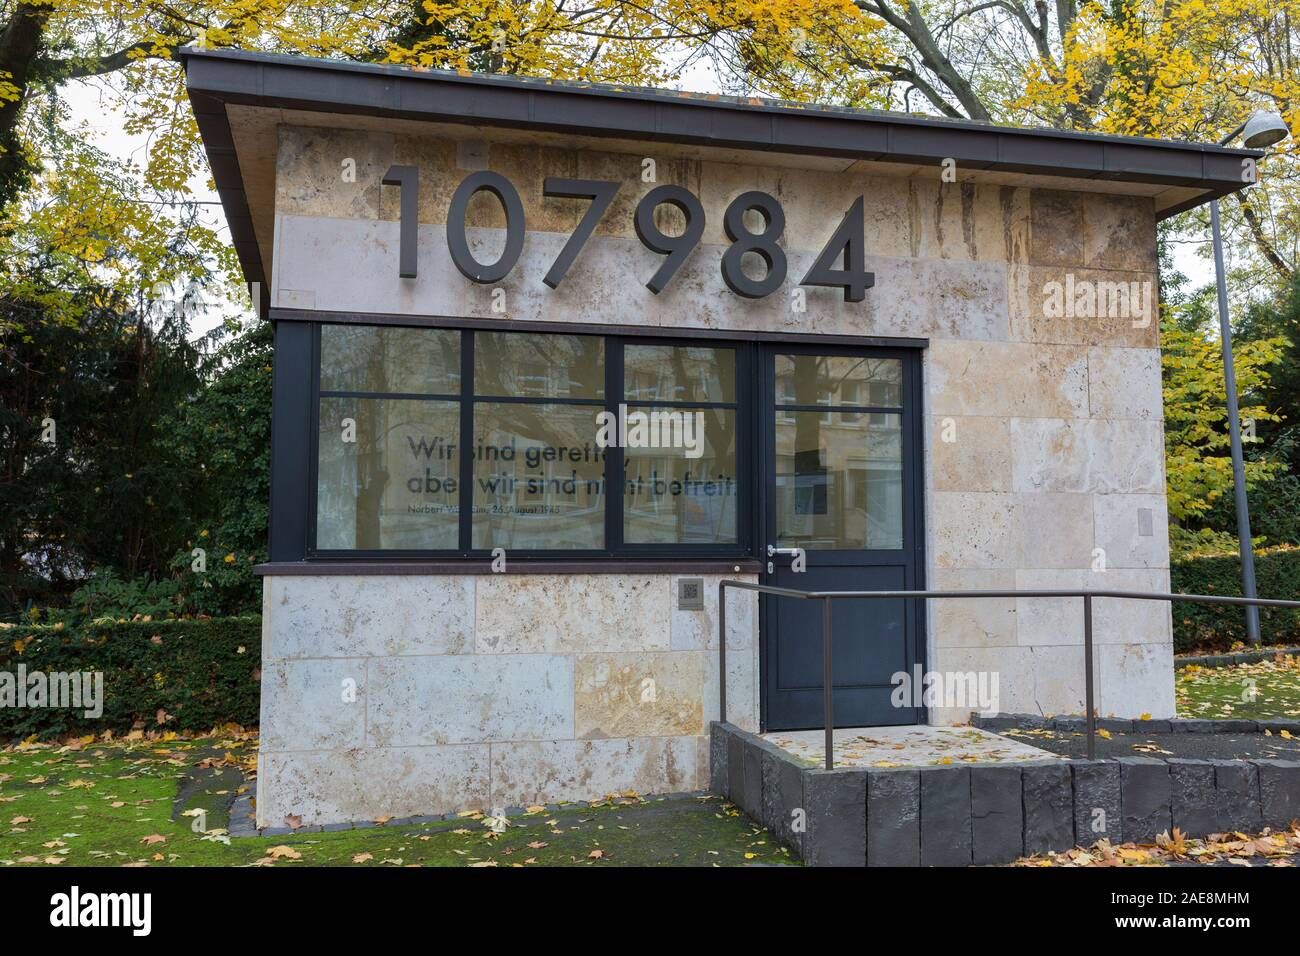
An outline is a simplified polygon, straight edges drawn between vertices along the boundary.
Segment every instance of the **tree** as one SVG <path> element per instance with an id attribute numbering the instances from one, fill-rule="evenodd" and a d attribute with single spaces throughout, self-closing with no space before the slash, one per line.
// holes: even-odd
<path id="1" fill-rule="evenodd" d="M 1161 324 L 1166 456 L 1166 478 L 1169 515 L 1173 523 L 1194 529 L 1220 498 L 1231 491 L 1232 477 L 1222 357 L 1219 340 L 1206 332 L 1204 306 L 1165 311 Z M 1242 400 L 1240 412 L 1248 437 L 1258 422 L 1280 421 L 1280 417 L 1259 402 L 1259 395 L 1269 380 L 1268 370 L 1282 354 L 1283 338 L 1268 338 L 1234 343 L 1234 368 Z M 1247 461 L 1245 465 L 1248 484 L 1282 473 L 1286 467 L 1269 459 Z"/>
<path id="2" fill-rule="evenodd" d="M 187 540 L 170 562 L 171 569 L 183 581 L 186 609 L 211 614 L 257 611 L 262 590 L 252 568 L 266 560 L 270 486 L 270 447 L 273 334 L 270 323 L 255 320 L 246 330 L 233 323 L 224 330 L 224 340 L 202 367 L 205 386 L 191 399 L 170 410 L 161 420 L 162 443 L 182 473 L 195 476 L 186 512 Z M 202 548 L 205 566 L 201 574 L 194 571 L 194 548 Z"/>
<path id="3" fill-rule="evenodd" d="M 82 287 L 77 294 L 87 302 L 76 323 L 39 320 L 47 303 L 10 294 L 0 295 L 0 313 L 11 327 L 0 339 L 0 439 L 5 453 L 0 466 L 0 584 L 6 604 L 16 608 L 28 599 L 47 599 L 73 586 L 93 567 L 115 567 L 126 577 L 158 571 L 180 544 L 189 476 L 159 440 L 158 409 L 189 399 L 198 388 L 197 349 L 187 340 L 185 324 L 166 318 L 154 321 L 101 287 Z M 56 262 L 48 270 L 56 281 L 77 278 L 58 275 Z"/>

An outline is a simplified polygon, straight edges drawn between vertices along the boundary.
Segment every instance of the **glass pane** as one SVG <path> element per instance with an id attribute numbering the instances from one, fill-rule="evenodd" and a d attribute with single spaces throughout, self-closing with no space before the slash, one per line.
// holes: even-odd
<path id="1" fill-rule="evenodd" d="M 596 443 L 598 407 L 552 404 L 488 403 L 475 404 L 473 514 L 473 547 L 483 549 L 598 549 L 604 547 L 604 451 Z"/>
<path id="2" fill-rule="evenodd" d="M 853 356 L 817 355 L 776 355 L 777 403 L 782 404 L 817 405 L 901 406 L 901 364 L 900 360 Z"/>
<path id="3" fill-rule="evenodd" d="M 726 403 L 735 401 L 735 350 L 726 348 L 682 347 L 659 345 L 627 345 L 624 350 L 625 398 L 631 401 L 692 401 Z"/>
<path id="4" fill-rule="evenodd" d="M 599 399 L 604 397 L 604 344 L 600 337 L 488 332 L 475 332 L 475 395 L 482 396 Z"/>
<path id="5" fill-rule="evenodd" d="M 736 451 L 736 411 L 731 409 L 653 409 L 628 408 L 627 442 L 625 446 L 624 539 L 629 544 L 667 543 L 688 544 L 733 543 L 737 541 L 738 486 Z M 643 423 L 644 431 L 638 435 L 637 422 Z"/>
<path id="6" fill-rule="evenodd" d="M 460 394 L 460 333 L 449 330 L 364 326 L 323 325 L 321 329 L 321 360 L 320 389 L 324 391 L 383 392 L 431 394 Z"/>
<path id="7" fill-rule="evenodd" d="M 321 549 L 455 549 L 458 545 L 458 498 L 459 406 L 455 402 L 334 397 L 321 399 L 318 442 L 317 547 Z"/>
<path id="8" fill-rule="evenodd" d="M 786 413 L 776 424 L 777 535 L 781 546 L 814 549 L 900 549 L 902 545 L 902 492 L 901 415 L 880 413 L 856 415 L 834 412 L 797 411 Z"/>

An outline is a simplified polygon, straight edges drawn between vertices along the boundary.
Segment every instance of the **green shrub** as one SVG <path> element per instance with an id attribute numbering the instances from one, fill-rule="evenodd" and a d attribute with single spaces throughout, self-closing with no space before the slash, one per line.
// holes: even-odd
<path id="1" fill-rule="evenodd" d="M 117 621 L 106 619 L 74 626 L 17 626 L 0 629 L 0 673 L 17 674 L 20 663 L 28 674 L 103 672 L 102 716 L 87 719 L 82 708 L 0 706 L 0 742 L 35 735 L 42 738 L 129 731 L 141 720 L 145 730 L 204 731 L 229 721 L 250 727 L 258 722 L 261 654 L 261 617 L 249 616 L 193 620 Z"/>
<path id="2" fill-rule="evenodd" d="M 1196 649 L 1225 650 L 1246 638 L 1244 608 L 1237 606 L 1176 603 L 1172 606 L 1175 651 L 1190 651 Z M 1173 562 L 1171 568 L 1171 585 L 1174 592 L 1227 596 L 1241 596 L 1240 560 L 1236 554 L 1195 557 Z M 1300 548 L 1279 547 L 1258 552 L 1255 560 L 1257 592 L 1260 597 L 1300 601 Z M 1260 608 L 1261 636 L 1265 644 L 1300 644 L 1300 610 Z"/>

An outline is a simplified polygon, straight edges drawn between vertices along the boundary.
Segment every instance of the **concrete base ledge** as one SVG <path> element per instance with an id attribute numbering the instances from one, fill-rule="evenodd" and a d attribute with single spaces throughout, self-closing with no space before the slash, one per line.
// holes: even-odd
<path id="1" fill-rule="evenodd" d="M 850 768 L 829 771 L 807 766 L 772 744 L 729 723 L 711 724 L 710 789 L 730 800 L 811 866 L 954 866 L 1004 864 L 1022 856 L 1090 845 L 1098 840 L 1152 842 L 1157 834 L 1179 827 L 1189 838 L 1230 831 L 1257 832 L 1265 827 L 1284 828 L 1300 817 L 1300 762 L 1273 760 L 1162 760 L 1143 757 L 1084 760 L 1071 759 L 901 768 Z"/>
<path id="2" fill-rule="evenodd" d="M 1285 647 L 1262 650 L 1210 655 L 1176 657 L 1174 663 L 1175 670 L 1194 665 L 1211 668 L 1220 668 L 1272 659 L 1278 656 L 1300 656 L 1300 647 Z"/>
<path id="3" fill-rule="evenodd" d="M 1097 718 L 1095 727 L 1114 733 L 1229 733 L 1234 734 L 1271 732 L 1275 734 L 1285 730 L 1293 734 L 1300 734 L 1300 719 L 1215 719 L 1179 718 L 1142 720 L 1138 719 Z M 1066 732 L 1086 732 L 1086 718 L 1078 715 L 1048 717 L 1030 714 L 1009 714 L 983 715 L 973 713 L 970 722 L 971 726 L 995 732 L 1010 729 L 1048 729 Z"/>

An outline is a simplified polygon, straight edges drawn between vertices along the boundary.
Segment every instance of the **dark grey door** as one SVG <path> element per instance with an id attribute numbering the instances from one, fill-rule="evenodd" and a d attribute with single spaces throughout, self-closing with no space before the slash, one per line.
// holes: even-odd
<path id="1" fill-rule="evenodd" d="M 767 568 L 764 583 L 806 591 L 843 590 L 908 590 L 920 587 L 921 533 L 919 518 L 919 353 L 910 350 L 818 349 L 773 346 L 766 355 L 765 541 L 760 553 Z M 844 727 L 916 723 L 922 718 L 918 706 L 892 706 L 893 677 L 923 660 L 919 601 L 833 600 L 834 724 Z M 764 725 L 768 730 L 823 727 L 823 662 L 821 602 L 764 595 L 761 614 Z M 804 551 L 806 571 L 794 571 L 792 548 Z"/>

